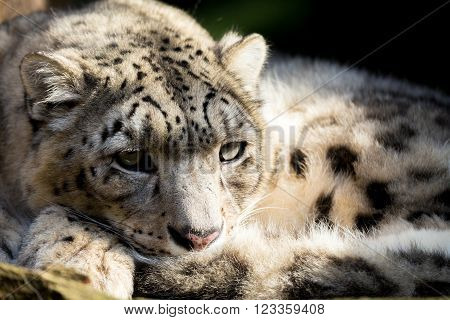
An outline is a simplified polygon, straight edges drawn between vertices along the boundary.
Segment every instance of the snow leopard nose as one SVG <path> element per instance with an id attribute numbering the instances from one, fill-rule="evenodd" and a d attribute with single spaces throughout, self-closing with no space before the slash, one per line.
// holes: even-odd
<path id="1" fill-rule="evenodd" d="M 170 235 L 175 242 L 176 243 L 181 246 L 188 250 L 200 251 L 204 249 L 218 238 L 222 230 L 217 229 L 213 229 L 206 231 L 201 231 L 190 229 L 185 229 L 181 232 L 177 231 L 174 227 L 168 226 L 168 230 Z"/>

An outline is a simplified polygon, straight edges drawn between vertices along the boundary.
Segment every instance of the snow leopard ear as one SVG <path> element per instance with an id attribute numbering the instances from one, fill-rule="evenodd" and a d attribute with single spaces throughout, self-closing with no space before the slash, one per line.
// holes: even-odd
<path id="1" fill-rule="evenodd" d="M 247 90 L 254 91 L 257 86 L 259 77 L 266 60 L 267 52 L 267 46 L 263 37 L 258 34 L 252 34 L 244 38 L 233 32 L 231 32 L 224 35 L 222 39 L 218 42 L 216 51 L 220 60 L 226 68 L 228 70 L 242 80 L 244 85 Z"/>
<path id="2" fill-rule="evenodd" d="M 44 121 L 54 117 L 61 116 L 81 102 L 81 84 L 83 77 L 83 72 L 77 63 L 70 60 L 60 55 L 37 52 L 26 55 L 23 59 L 20 68 L 22 82 L 25 90 L 30 117 L 36 120 Z"/>

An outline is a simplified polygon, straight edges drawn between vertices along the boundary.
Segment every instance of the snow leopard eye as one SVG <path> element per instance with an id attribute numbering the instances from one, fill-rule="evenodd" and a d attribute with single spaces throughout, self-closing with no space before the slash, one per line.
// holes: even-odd
<path id="1" fill-rule="evenodd" d="M 247 145 L 247 142 L 243 141 L 239 142 L 231 142 L 223 145 L 220 150 L 219 157 L 221 162 L 228 162 L 239 159 L 243 154 Z"/>
<path id="2" fill-rule="evenodd" d="M 148 153 L 144 152 L 136 151 L 134 152 L 122 152 L 117 154 L 115 158 L 116 163 L 121 167 L 127 171 L 153 173 L 156 169 Z"/>

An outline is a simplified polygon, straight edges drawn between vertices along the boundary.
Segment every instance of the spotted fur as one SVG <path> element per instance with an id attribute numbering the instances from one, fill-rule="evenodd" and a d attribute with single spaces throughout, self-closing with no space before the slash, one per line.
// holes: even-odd
<path id="1" fill-rule="evenodd" d="M 56 225 L 63 213 L 97 225 L 120 238 L 133 255 L 176 255 L 210 244 L 201 239 L 210 233 L 218 237 L 210 246 L 219 245 L 234 226 L 238 214 L 250 200 L 238 191 L 256 192 L 262 184 L 262 141 L 260 104 L 256 94 L 258 84 L 257 80 L 265 59 L 266 46 L 262 37 L 255 34 L 244 38 L 230 32 L 218 43 L 187 14 L 177 9 L 155 1 L 135 0 L 102 1 L 79 10 L 35 15 L 14 19 L 0 28 L 0 73 L 1 137 L 3 142 L 0 156 L 1 184 L 9 187 L 4 199 L 22 205 L 4 215 L 26 217 L 25 226 L 34 223 L 19 255 L 16 242 L 11 247 L 9 237 L 1 238 L 2 259 L 13 260 L 30 267 L 43 268 L 51 261 L 66 264 L 92 276 L 96 287 L 120 297 L 130 297 L 132 286 L 125 280 L 121 286 L 106 281 L 118 282 L 105 272 L 91 272 L 80 257 L 98 256 L 95 247 L 79 248 L 83 253 L 77 258 L 55 256 L 55 246 L 77 246 L 77 223 L 71 233 L 64 227 L 48 228 L 46 237 L 39 237 L 35 230 L 47 230 L 44 225 L 52 219 L 40 219 L 41 212 L 54 212 Z M 119 154 L 132 151 L 147 154 L 151 171 L 129 172 L 117 162 Z M 221 145 L 242 140 L 247 144 L 240 160 L 229 164 L 219 162 Z M 132 278 L 133 264 L 128 264 L 128 279 Z M 80 252 L 74 249 L 66 252 Z"/>
<path id="2" fill-rule="evenodd" d="M 421 228 L 427 225 L 420 217 L 420 212 L 428 212 L 429 227 L 448 228 L 448 201 L 446 197 L 450 183 L 448 141 L 450 137 L 450 121 L 440 121 L 449 118 L 450 98 L 444 94 L 394 79 L 374 76 L 362 71 L 347 70 L 343 67 L 329 63 L 304 59 L 285 59 L 273 61 L 264 78 L 261 93 L 264 98 L 263 114 L 267 123 L 267 147 L 279 142 L 284 148 L 279 157 L 284 169 L 272 178 L 272 186 L 265 191 L 270 195 L 264 199 L 261 206 L 278 206 L 284 209 L 277 212 L 272 209 L 258 214 L 258 218 L 283 225 L 283 219 L 301 217 L 300 221 L 310 221 L 317 218 L 364 232 L 382 230 L 398 220 Z M 334 81 L 323 83 L 337 74 L 341 74 Z M 284 134 L 281 142 L 277 136 L 280 129 Z"/>
<path id="3" fill-rule="evenodd" d="M 391 79 L 376 77 L 361 71 L 347 71 L 338 65 L 304 59 L 284 58 L 270 62 L 261 86 L 261 94 L 264 101 L 262 110 L 266 121 L 266 144 L 269 164 L 265 179 L 266 187 L 253 211 L 244 218 L 243 228 L 234 231 L 234 236 L 221 250 L 162 262 L 149 261 L 138 266 L 135 295 L 155 298 L 171 296 L 177 298 L 189 297 L 210 298 L 208 294 L 212 288 L 229 298 L 264 299 L 309 299 L 347 297 L 375 297 L 448 296 L 450 292 L 450 242 L 448 188 L 450 184 L 448 140 L 450 136 L 449 117 L 450 98 L 438 92 Z M 224 256 L 230 257 L 226 267 L 213 259 Z M 231 275 L 242 272 L 241 282 L 236 283 Z M 196 275 L 191 283 L 185 272 Z M 336 80 L 322 84 L 340 74 Z"/>
<path id="4" fill-rule="evenodd" d="M 131 297 L 135 263 L 134 295 L 158 298 L 320 298 L 359 296 L 426 296 L 449 295 L 449 148 L 449 98 L 438 92 L 387 78 L 381 78 L 327 63 L 298 59 L 273 60 L 262 79 L 258 78 L 267 52 L 262 37 L 253 35 L 243 38 L 231 32 L 216 43 L 194 20 L 179 10 L 154 1 L 109 0 L 76 11 L 32 16 L 39 28 L 20 18 L 0 28 L 0 90 L 2 150 L 0 164 L 4 203 L 0 223 L 11 227 L 0 235 L 1 259 L 34 268 L 46 268 L 57 262 L 89 275 L 94 286 L 118 297 Z M 129 173 L 117 164 L 117 153 L 140 150 L 151 156 L 153 166 L 145 173 Z M 225 143 L 245 141 L 241 158 L 233 162 L 220 161 L 219 151 Z M 205 246 L 202 241 L 215 232 L 220 235 L 205 251 L 185 253 Z"/>
<path id="5" fill-rule="evenodd" d="M 319 299 L 361 297 L 447 297 L 450 293 L 450 252 L 448 246 L 448 232 L 441 230 L 417 230 L 407 228 L 395 236 L 389 235 L 369 239 L 362 233 L 342 234 L 338 228 L 329 229 L 323 225 L 318 225 L 299 236 L 293 237 L 285 235 L 278 237 L 268 237 L 258 228 L 247 228 L 245 233 L 238 234 L 218 252 L 208 252 L 157 262 L 153 261 L 137 267 L 135 286 L 135 295 L 144 297 L 180 299 L 190 298 L 217 299 Z"/>

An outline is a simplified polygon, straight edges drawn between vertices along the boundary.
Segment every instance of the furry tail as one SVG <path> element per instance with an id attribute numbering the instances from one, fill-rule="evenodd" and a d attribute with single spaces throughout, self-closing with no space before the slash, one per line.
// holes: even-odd
<path id="1" fill-rule="evenodd" d="M 137 268 L 135 283 L 135 296 L 158 298 L 185 299 L 322 299 L 344 297 L 390 297 L 433 296 L 437 297 L 450 295 L 450 231 L 428 230 L 407 230 L 395 235 L 390 235 L 367 238 L 353 234 L 344 235 L 336 230 L 327 230 L 322 228 L 314 231 L 299 239 L 283 238 L 254 240 L 262 237 L 258 232 L 248 231 L 217 252 L 199 253 L 149 264 L 141 263 Z"/>

